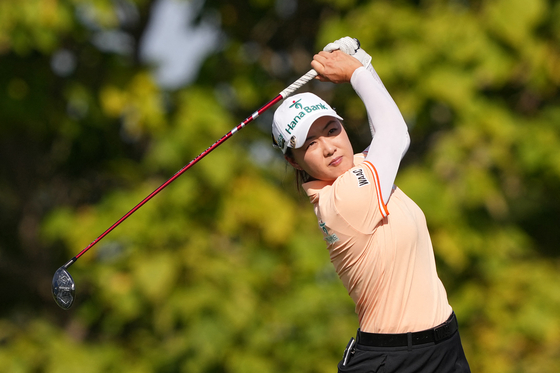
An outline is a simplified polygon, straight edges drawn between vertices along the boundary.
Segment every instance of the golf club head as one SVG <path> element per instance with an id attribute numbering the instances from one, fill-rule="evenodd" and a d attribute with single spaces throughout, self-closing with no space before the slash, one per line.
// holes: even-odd
<path id="1" fill-rule="evenodd" d="M 58 306 L 66 310 L 70 308 L 74 301 L 75 289 L 75 285 L 72 277 L 65 268 L 61 267 L 55 273 L 53 277 L 52 284 L 52 292 L 54 299 Z"/>

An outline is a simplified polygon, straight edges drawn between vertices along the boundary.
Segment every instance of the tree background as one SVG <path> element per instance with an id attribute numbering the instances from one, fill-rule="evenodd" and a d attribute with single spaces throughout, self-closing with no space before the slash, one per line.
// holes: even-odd
<path id="1" fill-rule="evenodd" d="M 560 206 L 560 2 L 549 0 L 428 0 L 420 1 L 298 0 L 202 1 L 194 25 L 211 19 L 221 32 L 218 48 L 206 59 L 193 83 L 169 90 L 157 84 L 151 66 L 140 59 L 140 46 L 155 3 L 151 0 L 3 0 L 0 9 L 0 371 L 15 372 L 333 372 L 347 342 L 358 325 L 352 304 L 331 266 L 309 202 L 295 190 L 292 173 L 270 145 L 270 112 L 205 158 L 116 229 L 70 269 L 77 285 L 77 301 L 70 311 L 59 310 L 52 299 L 50 285 L 54 272 L 165 180 L 307 70 L 313 54 L 329 42 L 347 35 L 358 37 L 408 122 L 412 142 L 396 183 L 421 206 L 427 217 L 438 261 L 438 269 L 460 321 L 463 344 L 473 372 L 560 372 L 560 264 L 558 247 Z M 357 148 L 369 143 L 365 109 L 350 87 L 314 82 L 304 87 L 330 101 L 341 112 Z"/>

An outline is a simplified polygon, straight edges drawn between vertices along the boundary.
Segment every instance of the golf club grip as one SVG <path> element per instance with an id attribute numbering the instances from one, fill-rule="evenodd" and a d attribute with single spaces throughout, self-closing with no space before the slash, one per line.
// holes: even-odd
<path id="1" fill-rule="evenodd" d="M 297 90 L 314 78 L 318 75 L 316 71 L 312 69 L 305 74 L 285 89 L 279 94 L 284 98 L 284 99 L 292 94 Z"/>
<path id="2" fill-rule="evenodd" d="M 73 258 L 62 267 L 66 269 L 74 263 L 84 254 L 96 244 L 137 210 L 190 168 L 233 135 L 259 116 L 275 104 L 287 97 L 315 77 L 317 73 L 313 68 L 285 89 L 273 99 L 264 105 L 250 116 L 204 151 L 180 170 L 172 177 L 151 193 L 139 203 L 104 232 Z"/>

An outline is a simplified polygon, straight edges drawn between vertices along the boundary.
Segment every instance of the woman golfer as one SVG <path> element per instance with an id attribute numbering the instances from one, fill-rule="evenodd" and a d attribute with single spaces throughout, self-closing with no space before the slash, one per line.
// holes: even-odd
<path id="1" fill-rule="evenodd" d="M 462 347 L 456 318 L 448 302 L 446 292 L 437 274 L 433 250 L 424 215 L 419 207 L 394 184 L 400 162 L 410 144 L 407 127 L 399 110 L 368 61 L 367 66 L 348 54 L 336 49 L 338 44 L 349 41 L 343 38 L 316 54 L 311 64 L 318 73 L 320 80 L 337 83 L 350 82 L 366 107 L 373 138 L 369 147 L 363 153 L 355 154 L 339 115 L 324 101 L 311 93 L 302 93 L 285 100 L 275 113 L 272 128 L 274 144 L 282 150 L 287 160 L 294 168 L 314 208 L 335 269 L 355 304 L 359 320 L 358 337 L 351 339 L 338 366 L 339 372 L 470 372 Z"/>

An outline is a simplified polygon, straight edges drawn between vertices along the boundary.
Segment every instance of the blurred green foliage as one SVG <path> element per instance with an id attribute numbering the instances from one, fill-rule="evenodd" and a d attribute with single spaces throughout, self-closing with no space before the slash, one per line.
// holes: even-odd
<path id="1" fill-rule="evenodd" d="M 347 35 L 358 37 L 408 122 L 413 141 L 396 183 L 424 209 L 430 226 L 440 274 L 459 319 L 464 346 L 473 372 L 560 372 L 560 264 L 558 247 L 560 206 L 560 2 L 540 0 L 306 1 L 205 1 L 199 16 L 219 17 L 222 33 L 221 47 L 206 60 L 194 84 L 170 92 L 160 87 L 137 55 L 154 2 L 147 0 L 13 0 L 0 2 L 0 230 L 0 371 L 14 372 L 333 372 L 345 345 L 358 327 L 352 304 L 331 266 L 310 203 L 295 191 L 293 177 L 280 155 L 270 148 L 270 112 L 225 143 L 154 198 L 70 268 L 77 285 L 77 304 L 68 312 L 56 308 L 49 291 L 53 272 L 193 158 L 309 69 L 310 60 L 326 43 Z M 305 86 L 331 102 L 342 114 L 357 149 L 369 143 L 366 113 L 350 87 L 313 82 Z M 94 40 L 106 32 L 119 32 L 132 40 L 133 49 L 109 50 Z"/>

